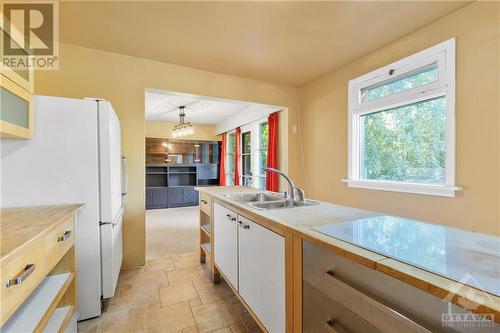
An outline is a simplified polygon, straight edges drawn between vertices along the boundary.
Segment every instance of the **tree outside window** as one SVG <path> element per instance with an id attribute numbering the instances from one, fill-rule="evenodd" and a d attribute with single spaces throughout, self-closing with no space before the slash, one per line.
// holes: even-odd
<path id="1" fill-rule="evenodd" d="M 268 122 L 264 122 L 259 124 L 259 147 L 258 152 L 259 164 L 259 168 L 258 187 L 263 190 L 266 188 L 266 174 L 265 169 L 267 165 L 268 150 L 269 136 L 269 129 Z"/>
<path id="2" fill-rule="evenodd" d="M 236 156 L 235 158 L 236 152 L 236 137 L 235 132 L 232 132 L 227 134 L 226 161 L 226 185 L 234 185 L 234 176 L 235 166 Z"/>

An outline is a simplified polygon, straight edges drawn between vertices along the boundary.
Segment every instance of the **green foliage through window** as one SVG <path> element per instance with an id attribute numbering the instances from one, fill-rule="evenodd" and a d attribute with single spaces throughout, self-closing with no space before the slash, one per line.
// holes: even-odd
<path id="1" fill-rule="evenodd" d="M 227 143 L 228 150 L 226 154 L 227 160 L 226 169 L 226 173 L 234 173 L 235 163 L 236 146 L 235 133 L 228 133 L 227 137 L 228 145 Z"/>
<path id="2" fill-rule="evenodd" d="M 267 165 L 268 148 L 269 136 L 269 127 L 267 122 L 266 122 L 259 124 L 259 140 L 260 138 L 259 145 L 259 170 L 261 170 L 261 175 L 265 176 L 266 173 L 265 173 L 264 169 Z"/>
<path id="3" fill-rule="evenodd" d="M 438 79 L 438 69 L 436 63 L 398 78 L 391 80 L 362 89 L 361 93 L 363 102 L 371 101 L 410 89 L 432 83 Z"/>
<path id="4" fill-rule="evenodd" d="M 383 180 L 440 184 L 445 184 L 445 97 L 439 97 L 420 102 L 366 115 L 360 117 L 360 179 Z"/>

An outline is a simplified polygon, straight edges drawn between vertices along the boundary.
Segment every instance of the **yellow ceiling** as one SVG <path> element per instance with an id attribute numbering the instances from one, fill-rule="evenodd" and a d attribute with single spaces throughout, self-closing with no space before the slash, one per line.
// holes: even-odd
<path id="1" fill-rule="evenodd" d="M 423 1 L 407 2 L 261 2 L 130 2 L 102 1 L 98 2 L 60 2 L 60 41 L 72 44 L 222 73 L 295 86 L 300 86 L 337 67 L 350 62 L 410 33 L 468 4 L 470 2 L 427 2 Z"/>

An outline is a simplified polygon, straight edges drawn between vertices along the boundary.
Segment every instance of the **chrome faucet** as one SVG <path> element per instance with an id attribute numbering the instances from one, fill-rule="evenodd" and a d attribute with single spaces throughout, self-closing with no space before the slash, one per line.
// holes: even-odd
<path id="1" fill-rule="evenodd" d="M 285 197 L 292 200 L 296 200 L 296 196 L 295 191 L 299 192 L 298 193 L 298 196 L 300 201 L 305 201 L 305 197 L 304 190 L 300 188 L 295 186 L 293 182 L 289 176 L 283 172 L 277 169 L 267 167 L 263 169 L 268 172 L 272 172 L 276 173 L 280 175 L 288 182 L 290 191 L 289 193 L 285 192 Z"/>

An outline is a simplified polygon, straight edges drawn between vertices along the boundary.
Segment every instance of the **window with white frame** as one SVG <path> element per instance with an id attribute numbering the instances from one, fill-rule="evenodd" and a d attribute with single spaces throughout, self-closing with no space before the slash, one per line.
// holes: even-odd
<path id="1" fill-rule="evenodd" d="M 266 185 L 266 173 L 264 170 L 267 162 L 268 132 L 268 127 L 267 118 L 254 122 L 241 127 L 240 142 L 240 150 L 241 154 L 239 158 L 240 172 L 240 184 L 260 189 L 265 189 Z M 230 131 L 227 136 L 226 159 L 227 163 L 226 174 L 226 185 L 233 185 L 235 153 L 236 146 L 235 143 L 235 131 Z"/>
<path id="2" fill-rule="evenodd" d="M 352 187 L 445 196 L 453 196 L 459 188 L 455 186 L 455 41 L 451 39 L 372 72 L 368 73 L 349 82 L 349 159 L 347 184 Z"/>
<path id="3" fill-rule="evenodd" d="M 252 186 L 252 174 L 253 176 L 252 167 L 252 139 L 251 134 L 252 134 L 250 130 L 246 131 L 242 131 L 241 136 L 241 178 L 241 184 L 244 186 Z"/>

